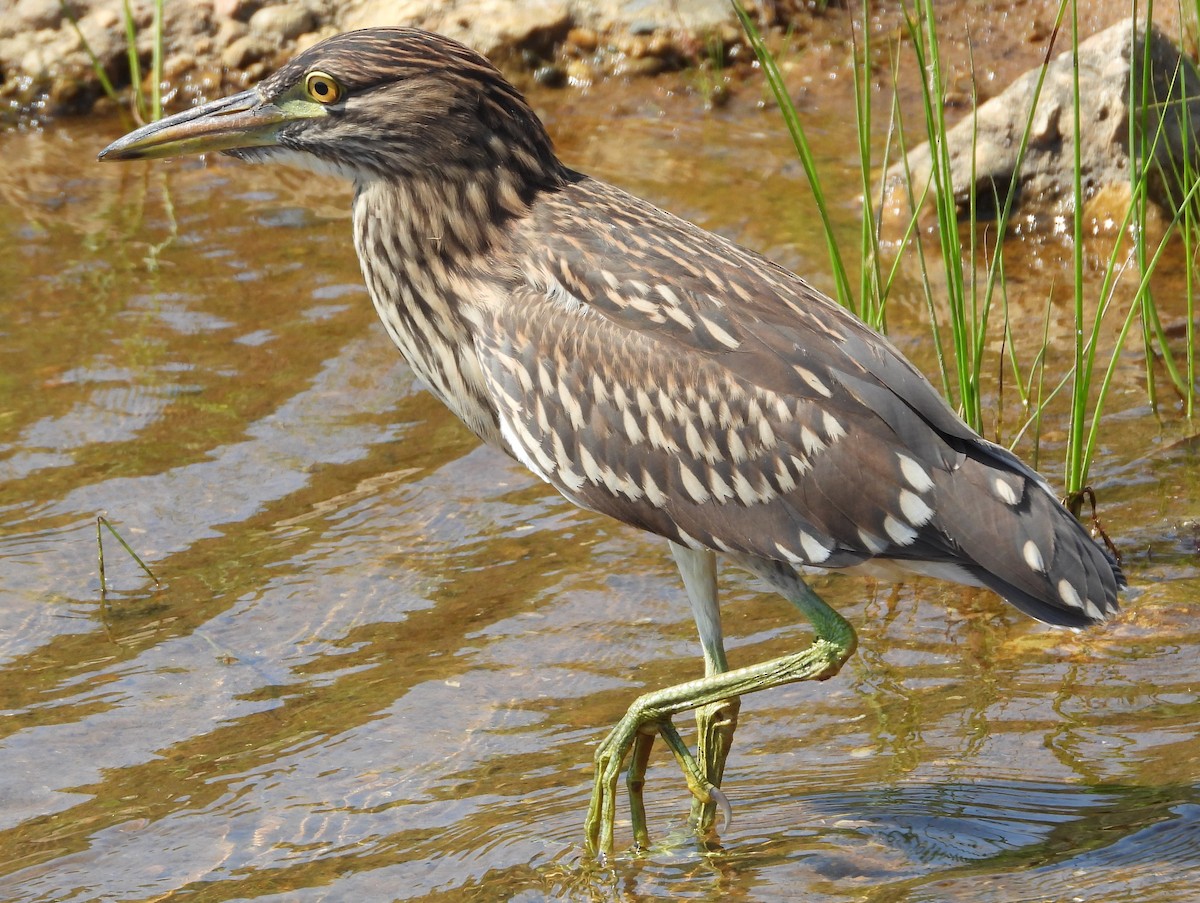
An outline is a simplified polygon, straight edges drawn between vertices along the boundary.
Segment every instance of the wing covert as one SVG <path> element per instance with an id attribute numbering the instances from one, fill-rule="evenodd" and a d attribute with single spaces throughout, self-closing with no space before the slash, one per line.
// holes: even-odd
<path id="1" fill-rule="evenodd" d="M 880 441 L 879 417 L 843 386 L 840 379 L 794 347 L 788 358 L 750 330 L 742 330 L 738 351 L 716 354 L 624 325 L 578 300 L 527 290 L 492 314 L 496 321 L 475 336 L 486 381 L 498 409 L 504 438 L 518 458 L 575 503 L 683 543 L 807 565 L 842 568 L 883 553 L 911 551 L 933 516 L 931 477 L 897 434 L 894 442 Z M 920 420 L 909 412 L 911 432 Z"/>

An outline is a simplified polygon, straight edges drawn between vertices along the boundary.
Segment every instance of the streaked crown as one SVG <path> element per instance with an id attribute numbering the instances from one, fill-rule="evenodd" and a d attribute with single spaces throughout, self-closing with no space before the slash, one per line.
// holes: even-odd
<path id="1" fill-rule="evenodd" d="M 307 99 L 324 105 L 327 116 L 299 120 L 279 129 L 278 148 L 314 155 L 338 172 L 359 181 L 373 177 L 399 178 L 428 177 L 433 171 L 455 179 L 477 179 L 483 172 L 503 166 L 532 188 L 557 182 L 563 170 L 544 127 L 522 96 L 486 58 L 457 43 L 426 31 L 395 27 L 356 31 L 335 36 L 307 50 L 261 84 L 257 90 L 270 102 L 303 91 Z M 275 148 L 236 149 L 235 155 L 250 158 L 270 155 Z"/>

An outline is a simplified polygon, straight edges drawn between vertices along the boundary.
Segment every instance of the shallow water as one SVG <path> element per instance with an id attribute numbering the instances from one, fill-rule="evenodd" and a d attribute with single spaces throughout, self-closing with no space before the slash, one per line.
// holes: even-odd
<path id="1" fill-rule="evenodd" d="M 0 226 L 9 252 L 0 264 L 0 898 L 7 900 L 445 900 L 636 899 L 898 901 L 1184 900 L 1200 896 L 1200 628 L 1193 617 L 1200 583 L 1194 520 L 1200 495 L 1195 443 L 1175 414 L 1148 411 L 1136 355 L 1123 364 L 1110 432 L 1092 476 L 1136 591 L 1115 623 L 1081 635 L 1047 630 L 987 595 L 919 580 L 897 588 L 834 575 L 815 584 L 860 630 L 860 651 L 834 681 L 788 687 L 746 699 L 726 785 L 737 815 L 718 845 L 702 846 L 685 831 L 686 792 L 669 756 L 656 754 L 647 785 L 653 850 L 597 869 L 581 850 L 592 747 L 638 693 L 695 676 L 700 662 L 687 604 L 662 542 L 570 507 L 509 460 L 480 446 L 412 377 L 374 320 L 349 242 L 348 188 L 302 174 L 220 160 L 101 167 L 91 160 L 122 126 L 61 122 L 48 131 L 0 134 Z M 827 287 L 825 258 L 801 177 L 774 117 L 745 102 L 707 113 L 693 95 L 615 87 L 539 98 L 567 160 L 777 258 Z M 731 659 L 746 664 L 797 649 L 808 641 L 788 606 L 729 575 L 724 599 Z M 1049 283 L 1070 278 L 1055 246 L 1031 243 L 1011 290 L 1040 314 Z M 850 123 L 817 110 L 813 123 L 835 185 L 853 197 Z M 163 581 L 156 590 L 106 533 L 107 600 L 101 598 L 94 542 L 104 512 Z M 897 342 L 928 366 L 916 291 L 902 296 L 891 325 Z M 1041 464 L 1054 477 L 1063 423 L 1044 426 Z M 855 205 L 847 199 L 835 215 L 852 231 Z"/>

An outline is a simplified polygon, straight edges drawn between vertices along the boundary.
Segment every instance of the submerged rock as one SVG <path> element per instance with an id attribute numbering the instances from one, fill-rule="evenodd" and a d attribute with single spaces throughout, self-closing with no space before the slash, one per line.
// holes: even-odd
<path id="1" fill-rule="evenodd" d="M 1182 166 L 1185 146 L 1190 150 L 1193 170 L 1200 159 L 1200 72 L 1156 25 L 1146 34 L 1127 19 L 1079 44 L 1078 55 L 1081 178 L 1087 215 L 1098 231 L 1118 227 L 1130 200 L 1130 172 L 1147 165 L 1149 197 L 1165 209 L 1172 210 L 1182 196 L 1177 175 Z M 1027 152 L 1018 173 L 1017 159 L 1041 67 L 1030 70 L 947 132 L 947 145 L 955 203 L 965 213 L 973 180 L 979 217 L 996 217 L 1011 186 L 1018 191 L 1011 212 L 1025 217 L 1056 216 L 1073 210 L 1074 122 L 1074 59 L 1069 50 L 1051 60 L 1032 121 Z M 907 219 L 910 208 L 903 163 L 892 166 L 885 178 L 884 215 L 897 227 L 899 217 Z M 906 163 L 912 179 L 913 197 L 920 197 L 934 172 L 929 145 L 924 144 L 909 152 Z M 1146 97 L 1138 93 L 1132 119 L 1136 126 L 1132 151 L 1130 145 L 1130 72 L 1140 81 L 1144 61 L 1149 65 Z M 1141 160 L 1142 146 L 1148 148 L 1147 159 Z"/>

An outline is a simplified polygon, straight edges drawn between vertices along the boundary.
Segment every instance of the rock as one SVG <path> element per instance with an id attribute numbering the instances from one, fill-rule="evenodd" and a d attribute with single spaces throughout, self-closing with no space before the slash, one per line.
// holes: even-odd
<path id="1" fill-rule="evenodd" d="M 230 19 L 242 22 L 248 22 L 254 14 L 264 6 L 264 0 L 214 0 L 214 12 L 218 18 Z"/>
<path id="2" fill-rule="evenodd" d="M 197 62 L 195 56 L 185 51 L 168 55 L 163 66 L 163 74 L 165 81 L 173 83 L 179 81 L 182 77 L 196 68 Z"/>
<path id="3" fill-rule="evenodd" d="M 533 78 L 535 82 L 546 87 L 557 88 L 563 87 L 568 81 L 568 76 L 565 66 L 556 63 L 542 64 L 533 71 Z"/>
<path id="4" fill-rule="evenodd" d="M 223 64 L 231 69 L 243 70 L 256 63 L 274 55 L 278 49 L 277 43 L 260 35 L 250 34 L 237 38 L 222 52 L 221 57 Z"/>
<path id="5" fill-rule="evenodd" d="M 947 142 L 955 201 L 961 211 L 967 208 L 973 166 L 977 204 L 1000 211 L 1009 186 L 1015 183 L 1019 192 L 1013 211 L 1020 207 L 1022 215 L 1059 214 L 1071 210 L 1073 201 L 1073 58 L 1069 50 L 1051 61 L 1033 119 L 1028 148 L 1020 173 L 1016 174 L 1016 159 L 1040 67 L 1021 75 L 1004 91 L 948 131 Z M 1131 164 L 1128 136 L 1132 20 L 1126 20 L 1079 44 L 1082 185 L 1086 201 L 1109 186 L 1128 184 Z M 1181 193 L 1169 174 L 1179 172 L 1182 163 L 1186 117 L 1182 98 L 1189 98 L 1192 122 L 1200 125 L 1200 73 L 1157 26 L 1151 26 L 1148 50 L 1152 75 L 1151 95 L 1146 104 L 1147 144 L 1153 146 L 1149 192 L 1152 199 L 1167 208 Z M 904 163 L 893 165 L 885 179 L 884 215 L 903 228 L 893 217 L 908 219 L 908 194 L 904 184 Z M 918 197 L 931 176 L 932 164 L 928 145 L 921 145 L 908 154 L 907 162 Z M 1144 43 L 1141 30 L 1132 42 L 1132 71 L 1142 72 Z M 1200 133 L 1195 126 L 1186 139 L 1196 168 Z M 1162 137 L 1154 141 L 1161 125 Z"/>
<path id="6" fill-rule="evenodd" d="M 338 33 L 339 29 L 331 25 L 327 25 L 318 29 L 299 36 L 296 40 L 295 45 L 295 52 L 298 54 L 320 42 L 321 41 Z"/>
<path id="7" fill-rule="evenodd" d="M 300 4 L 286 4 L 261 8 L 250 17 L 249 25 L 252 32 L 281 41 L 291 41 L 313 29 L 315 23 L 312 12 L 306 7 Z"/>
<path id="8" fill-rule="evenodd" d="M 115 72 L 119 61 L 126 59 L 126 49 L 123 29 L 119 27 L 119 18 L 113 10 L 98 7 L 79 21 L 79 28 L 84 40 L 102 66 L 110 73 Z"/>
<path id="9" fill-rule="evenodd" d="M 667 64 L 661 57 L 643 56 L 639 57 L 627 56 L 617 61 L 613 69 L 613 75 L 620 77 L 647 77 L 661 73 L 667 68 Z"/>
<path id="10" fill-rule="evenodd" d="M 587 53 L 594 52 L 599 45 L 599 37 L 595 29 L 576 27 L 568 31 L 567 42 L 573 45 L 581 51 Z"/>
<path id="11" fill-rule="evenodd" d="M 58 0 L 18 0 L 14 12 L 25 28 L 37 30 L 58 28 L 64 17 L 64 5 Z M 78 17 L 80 11 L 78 2 L 70 2 L 65 5 L 73 17 Z"/>
<path id="12" fill-rule="evenodd" d="M 573 59 L 566 62 L 566 72 L 569 84 L 578 87 L 585 87 L 594 83 L 599 77 L 597 71 L 591 63 L 580 59 Z"/>

